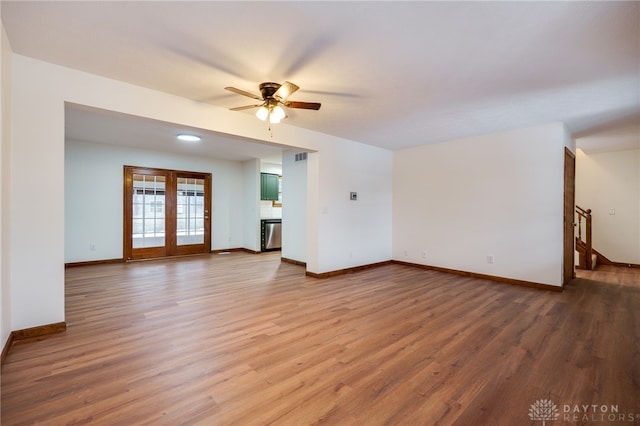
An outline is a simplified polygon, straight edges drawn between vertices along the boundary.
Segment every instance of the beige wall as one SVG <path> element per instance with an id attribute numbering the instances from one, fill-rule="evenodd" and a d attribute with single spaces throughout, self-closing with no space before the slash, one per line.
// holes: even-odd
<path id="1" fill-rule="evenodd" d="M 593 224 L 593 247 L 612 261 L 625 263 L 640 264 L 640 149 L 631 149 L 618 151 L 589 153 L 578 150 L 576 162 L 576 204 L 583 208 L 592 210 Z"/>

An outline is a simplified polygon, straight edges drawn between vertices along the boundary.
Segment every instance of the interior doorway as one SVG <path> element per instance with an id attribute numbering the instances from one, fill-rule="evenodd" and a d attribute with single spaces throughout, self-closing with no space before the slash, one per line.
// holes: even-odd
<path id="1" fill-rule="evenodd" d="M 191 254 L 208 253 L 211 249 L 211 173 L 190 172 L 130 166 L 124 166 L 124 248 L 125 260 L 137 260 Z"/>

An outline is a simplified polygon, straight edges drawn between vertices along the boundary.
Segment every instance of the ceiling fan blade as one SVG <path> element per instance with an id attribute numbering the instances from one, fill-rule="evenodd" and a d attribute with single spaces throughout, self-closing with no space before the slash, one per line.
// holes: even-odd
<path id="1" fill-rule="evenodd" d="M 233 87 L 225 87 L 225 91 L 226 90 L 245 96 L 255 99 L 259 100 L 263 99 L 259 96 L 255 94 Z"/>
<path id="2" fill-rule="evenodd" d="M 285 106 L 291 108 L 306 109 L 315 110 L 319 110 L 321 106 L 321 103 L 302 102 L 294 101 L 288 101 L 283 103 Z"/>
<path id="3" fill-rule="evenodd" d="M 279 101 L 283 102 L 293 93 L 297 91 L 299 87 L 291 82 L 285 81 L 278 89 L 274 94 L 273 97 Z"/>
<path id="4" fill-rule="evenodd" d="M 254 108 L 262 106 L 261 104 L 257 104 L 255 105 L 242 106 L 240 107 L 230 108 L 230 110 L 235 111 L 240 111 L 242 110 Z"/>

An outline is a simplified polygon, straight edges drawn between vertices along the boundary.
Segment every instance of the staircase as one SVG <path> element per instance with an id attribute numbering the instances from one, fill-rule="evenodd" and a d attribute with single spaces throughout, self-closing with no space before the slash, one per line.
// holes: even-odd
<path id="1" fill-rule="evenodd" d="M 578 269 L 593 270 L 596 268 L 598 257 L 597 252 L 593 249 L 592 240 L 592 224 L 591 209 L 584 209 L 576 205 L 577 224 L 578 228 L 578 234 L 576 237 L 576 250 L 578 253 L 578 264 L 576 265 Z M 583 239 L 583 225 L 585 229 L 585 234 Z"/>

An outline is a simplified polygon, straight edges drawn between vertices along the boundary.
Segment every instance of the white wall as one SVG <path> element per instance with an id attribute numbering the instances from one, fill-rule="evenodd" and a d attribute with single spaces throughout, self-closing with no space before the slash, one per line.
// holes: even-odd
<path id="1" fill-rule="evenodd" d="M 243 217 L 243 247 L 253 251 L 261 251 L 260 218 L 260 160 L 255 159 L 243 162 L 243 196 L 244 200 Z"/>
<path id="2" fill-rule="evenodd" d="M 282 257 L 293 260 L 306 263 L 307 256 L 306 255 L 307 237 L 306 233 L 307 225 L 307 160 L 295 162 L 295 156 L 299 151 L 290 150 L 283 153 L 282 173 L 283 199 L 282 216 L 283 221 L 282 236 Z"/>
<path id="3" fill-rule="evenodd" d="M 582 150 L 578 151 L 576 162 L 576 202 L 580 207 L 592 210 L 593 232 L 593 247 L 612 261 L 625 263 L 640 264 L 640 149 L 591 153 L 586 154 Z"/>
<path id="4" fill-rule="evenodd" d="M 319 259 L 319 233 L 318 231 L 321 217 L 319 189 L 320 187 L 320 152 L 308 153 L 307 164 L 307 182 L 306 191 L 307 195 L 306 204 L 307 221 L 306 244 L 306 264 L 307 271 L 315 272 L 320 270 Z"/>
<path id="5" fill-rule="evenodd" d="M 318 259 L 319 265 L 316 273 L 320 273 L 390 260 L 392 235 L 391 228 L 392 175 L 393 157 L 391 152 L 380 149 L 362 149 L 360 144 L 340 145 L 326 146 L 317 156 L 309 154 L 312 161 L 317 160 L 319 183 L 309 179 L 308 186 L 309 196 L 317 196 L 319 201 L 319 210 L 317 242 L 319 248 Z M 350 192 L 357 192 L 358 196 L 357 202 L 350 200 Z M 318 185 L 317 189 L 309 189 L 309 183 Z"/>
<path id="6" fill-rule="evenodd" d="M 45 69 L 27 66 L 23 57 L 13 54 L 12 116 L 10 196 L 9 207 L 11 236 L 10 241 L 11 329 L 16 330 L 46 324 L 64 321 L 64 104 L 58 93 L 60 81 Z"/>
<path id="7" fill-rule="evenodd" d="M 12 51 L 3 24 L 1 30 L 0 77 L 0 225 L 0 343 L 0 347 L 4 348 L 11 331 L 10 276 L 10 246 L 9 242 L 10 236 L 9 204 L 10 200 L 10 150 L 11 128 L 11 99 L 12 67 Z M 0 16 L 2 6 L 0 2 Z"/>
<path id="8" fill-rule="evenodd" d="M 273 174 L 282 175 L 282 164 L 277 164 L 264 161 L 260 160 L 260 172 L 263 173 L 268 173 Z"/>
<path id="9" fill-rule="evenodd" d="M 320 176 L 307 182 L 311 203 L 322 208 L 324 213 L 310 212 L 307 244 L 316 244 L 307 254 L 311 272 L 320 273 L 389 259 L 391 254 L 391 174 L 392 152 L 282 123 L 271 135 L 255 117 L 59 66 L 13 54 L 11 165 L 10 223 L 3 225 L 3 232 L 12 229 L 10 245 L 11 326 L 13 330 L 64 321 L 64 103 L 69 102 L 229 134 L 321 152 L 323 156 L 314 158 Z M 348 191 L 359 190 L 362 200 L 356 203 L 348 200 Z"/>
<path id="10" fill-rule="evenodd" d="M 576 154 L 576 141 L 566 125 L 567 124 L 562 123 L 563 131 L 564 146 L 570 150 L 573 154 Z"/>
<path id="11" fill-rule="evenodd" d="M 434 266 L 558 286 L 562 285 L 563 209 L 563 163 L 566 138 L 564 126 L 560 123 L 457 140 L 444 143 L 397 151 L 394 155 L 393 194 L 393 259 Z M 487 263 L 487 256 L 494 256 L 494 264 Z"/>
<path id="12" fill-rule="evenodd" d="M 221 160 L 176 155 L 158 152 L 138 150 L 116 146 L 67 140 L 65 146 L 65 262 L 75 262 L 123 258 L 123 252 L 123 165 L 212 173 L 212 250 L 243 247 L 242 223 L 243 201 L 243 172 L 241 163 Z M 90 245 L 95 245 L 95 251 L 90 251 Z"/>

